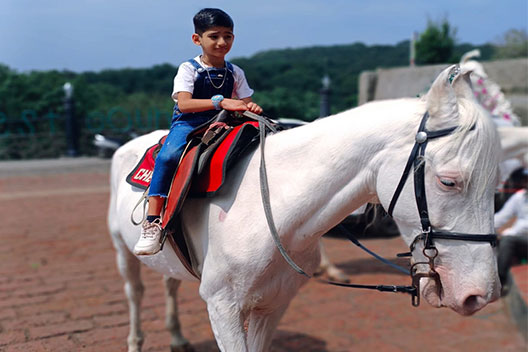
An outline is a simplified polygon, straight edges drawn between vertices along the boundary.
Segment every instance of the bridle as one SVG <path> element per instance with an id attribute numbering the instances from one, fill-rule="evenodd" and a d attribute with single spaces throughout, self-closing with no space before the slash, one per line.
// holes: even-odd
<path id="1" fill-rule="evenodd" d="M 425 127 L 429 115 L 427 111 L 423 117 L 417 133 L 415 137 L 415 143 L 409 157 L 402 176 L 391 200 L 387 213 L 391 216 L 395 206 L 412 168 L 414 169 L 414 185 L 415 197 L 422 229 L 421 233 L 416 236 L 410 245 L 410 252 L 398 254 L 399 257 L 411 257 L 418 241 L 423 241 L 423 254 L 429 260 L 426 262 L 415 262 L 411 267 L 410 273 L 412 281 L 412 286 L 416 289 L 412 294 L 412 302 L 413 306 L 418 306 L 420 299 L 420 279 L 424 277 L 434 279 L 439 286 L 440 282 L 439 274 L 435 271 L 434 260 L 438 255 L 438 251 L 434 243 L 434 239 L 455 240 L 478 242 L 489 242 L 492 246 L 496 246 L 497 238 L 497 234 L 471 234 L 455 232 L 435 230 L 432 226 L 429 218 L 426 198 L 425 185 L 425 161 L 424 156 L 426 147 L 429 140 L 449 135 L 458 127 L 453 127 L 435 131 L 428 131 Z M 421 264 L 429 265 L 428 273 L 418 272 L 417 266 Z"/>

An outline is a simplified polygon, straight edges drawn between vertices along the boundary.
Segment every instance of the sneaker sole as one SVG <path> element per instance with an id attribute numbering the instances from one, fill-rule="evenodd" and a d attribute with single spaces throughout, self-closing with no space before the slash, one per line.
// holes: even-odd
<path id="1" fill-rule="evenodd" d="M 153 255 L 159 252 L 160 252 L 160 248 L 156 248 L 158 249 L 150 250 L 138 250 L 134 249 L 134 254 L 139 256 L 144 255 Z"/>

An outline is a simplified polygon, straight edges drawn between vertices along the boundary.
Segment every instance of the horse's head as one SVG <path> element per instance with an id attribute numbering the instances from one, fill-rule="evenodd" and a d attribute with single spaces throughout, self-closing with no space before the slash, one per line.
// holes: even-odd
<path id="1" fill-rule="evenodd" d="M 415 266 L 418 273 L 432 272 L 434 276 L 420 279 L 421 295 L 432 305 L 437 307 L 446 306 L 464 315 L 472 314 L 499 297 L 499 286 L 494 251 L 489 241 L 473 241 L 475 235 L 494 234 L 493 217 L 494 213 L 493 198 L 497 181 L 500 146 L 498 135 L 490 119 L 474 100 L 469 81 L 469 72 L 460 72 L 458 66 L 453 66 L 441 72 L 425 97 L 425 106 L 429 115 L 425 128 L 428 136 L 425 148 L 415 137 L 419 122 L 413 120 L 414 127 L 408 126 L 410 136 L 391 144 L 392 157 L 384 164 L 378 177 L 378 196 L 385 208 L 394 202 L 392 214 L 407 244 L 413 243 L 412 262 L 426 262 Z M 403 168 L 414 145 L 418 161 L 412 166 L 397 201 L 392 201 Z M 426 240 L 416 240 L 416 236 L 425 233 L 429 225 L 432 230 L 457 236 L 461 234 L 471 234 L 467 240 L 436 238 L 426 244 Z M 426 212 L 416 199 L 422 197 L 422 192 L 426 197 Z M 434 136 L 431 132 L 449 129 L 441 136 Z M 432 244 L 436 249 L 423 251 L 424 247 Z M 423 167 L 423 177 L 418 176 L 419 169 Z M 433 257 L 438 252 L 431 266 L 429 257 Z M 420 156 L 422 146 L 424 151 L 424 157 Z"/>

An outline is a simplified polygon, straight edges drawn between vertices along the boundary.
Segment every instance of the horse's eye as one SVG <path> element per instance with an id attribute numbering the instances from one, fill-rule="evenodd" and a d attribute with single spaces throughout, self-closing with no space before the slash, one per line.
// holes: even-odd
<path id="1" fill-rule="evenodd" d="M 455 181 L 447 179 L 440 179 L 440 182 L 444 185 L 448 187 L 454 187 L 456 185 Z"/>

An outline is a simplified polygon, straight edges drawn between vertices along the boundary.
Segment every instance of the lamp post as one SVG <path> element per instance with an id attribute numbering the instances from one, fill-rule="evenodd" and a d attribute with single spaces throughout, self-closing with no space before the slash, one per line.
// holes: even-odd
<path id="1" fill-rule="evenodd" d="M 330 90 L 330 79 L 329 77 L 326 73 L 325 75 L 322 79 L 322 88 L 320 91 L 320 112 L 319 117 L 325 117 L 330 115 L 330 104 L 329 100 Z"/>
<path id="2" fill-rule="evenodd" d="M 78 147 L 78 143 L 79 135 L 77 122 L 75 118 L 74 104 L 73 99 L 73 86 L 70 82 L 66 82 L 63 86 L 64 94 L 65 92 L 64 102 L 64 106 L 66 122 L 66 130 L 67 152 L 67 156 L 74 157 L 79 156 Z"/>
<path id="3" fill-rule="evenodd" d="M 416 42 L 418 38 L 418 36 L 417 32 L 413 32 L 411 37 L 410 46 L 410 51 L 409 64 L 412 68 L 413 67 L 415 66 L 416 50 Z"/>

